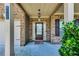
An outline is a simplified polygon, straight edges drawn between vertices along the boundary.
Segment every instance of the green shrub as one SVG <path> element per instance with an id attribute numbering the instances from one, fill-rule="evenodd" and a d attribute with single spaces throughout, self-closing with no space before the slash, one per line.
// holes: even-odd
<path id="1" fill-rule="evenodd" d="M 62 44 L 61 48 L 59 50 L 60 55 L 65 56 L 76 56 L 74 55 L 78 56 L 79 54 L 79 26 L 75 25 L 74 22 L 76 20 L 69 22 L 65 24 L 63 21 L 63 26 L 64 34 L 62 40 L 61 39 Z"/>

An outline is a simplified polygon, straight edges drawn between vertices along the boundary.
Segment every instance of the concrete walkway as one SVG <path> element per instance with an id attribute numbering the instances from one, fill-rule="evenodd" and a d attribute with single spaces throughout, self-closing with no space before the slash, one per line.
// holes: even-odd
<path id="1" fill-rule="evenodd" d="M 45 42 L 42 44 L 35 44 L 35 42 L 31 42 L 29 43 L 25 46 L 24 47 L 16 46 L 15 49 L 15 54 L 18 56 L 59 56 L 59 54 L 58 50 L 60 47 L 60 45 L 58 44 L 53 44 L 46 42 Z"/>

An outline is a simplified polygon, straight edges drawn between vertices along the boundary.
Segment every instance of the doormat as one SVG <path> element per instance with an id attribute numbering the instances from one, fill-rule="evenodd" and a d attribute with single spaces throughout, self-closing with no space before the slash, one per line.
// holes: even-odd
<path id="1" fill-rule="evenodd" d="M 36 39 L 35 44 L 43 44 L 43 40 L 37 40 Z"/>

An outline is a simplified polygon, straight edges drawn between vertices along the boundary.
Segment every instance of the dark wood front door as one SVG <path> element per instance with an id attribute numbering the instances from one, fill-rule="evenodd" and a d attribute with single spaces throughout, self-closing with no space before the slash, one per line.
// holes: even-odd
<path id="1" fill-rule="evenodd" d="M 36 40 L 43 40 L 43 23 L 41 22 L 37 22 L 35 25 L 35 30 Z"/>

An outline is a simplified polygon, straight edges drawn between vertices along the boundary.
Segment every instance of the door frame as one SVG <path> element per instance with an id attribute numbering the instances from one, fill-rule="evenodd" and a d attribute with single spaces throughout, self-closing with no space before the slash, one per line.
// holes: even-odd
<path id="1" fill-rule="evenodd" d="M 39 22 L 37 21 L 33 22 L 32 23 L 32 40 L 35 41 L 36 40 L 35 31 L 35 24 Z M 44 21 L 39 21 L 43 23 L 43 41 L 46 41 L 46 22 Z"/>

